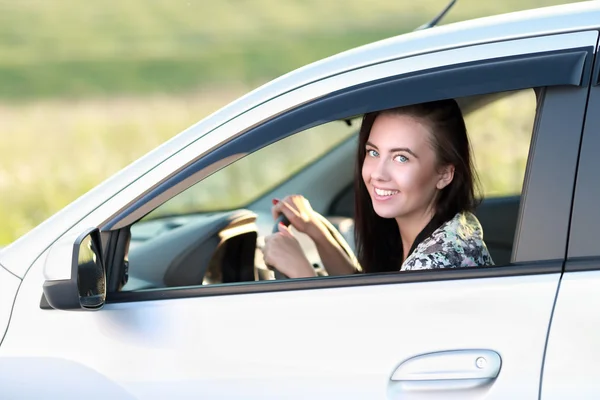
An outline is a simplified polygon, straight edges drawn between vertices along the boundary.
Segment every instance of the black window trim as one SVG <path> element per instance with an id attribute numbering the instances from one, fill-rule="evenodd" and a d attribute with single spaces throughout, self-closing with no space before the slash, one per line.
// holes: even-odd
<path id="1" fill-rule="evenodd" d="M 253 152 L 282 138 L 320 124 L 371 111 L 420 102 L 540 87 L 570 87 L 574 89 L 589 83 L 593 46 L 583 46 L 578 48 L 484 60 L 419 71 L 414 73 L 391 77 L 337 91 L 282 114 L 232 139 L 209 154 L 197 160 L 158 185 L 114 217 L 102 228 L 108 231 L 122 219 L 153 198 L 217 161 L 235 154 Z M 293 290 L 308 290 L 324 288 L 463 279 L 500 277 L 555 273 L 562 272 L 564 258 L 562 257 L 540 262 L 513 263 L 507 266 L 441 270 L 412 273 L 398 273 L 334 277 L 281 281 L 256 282 L 182 288 L 155 289 L 146 291 L 110 293 L 107 298 L 108 303 L 134 301 Z M 507 79 L 490 81 L 489 77 L 506 73 Z M 402 91 L 396 90 L 397 86 L 403 87 Z M 406 88 L 420 89 L 415 91 Z"/>
<path id="2" fill-rule="evenodd" d="M 381 285 L 389 285 L 411 283 L 448 281 L 472 279 L 507 278 L 523 276 L 557 274 L 562 272 L 563 260 L 552 260 L 548 261 L 517 264 L 502 266 L 455 268 L 433 270 L 413 271 L 366 274 L 295 279 L 276 281 L 262 281 L 187 287 L 177 287 L 162 289 L 152 289 L 136 291 L 111 293 L 107 295 L 106 304 L 146 301 L 207 297 L 229 295 L 279 292 L 284 291 L 311 290 Z"/>

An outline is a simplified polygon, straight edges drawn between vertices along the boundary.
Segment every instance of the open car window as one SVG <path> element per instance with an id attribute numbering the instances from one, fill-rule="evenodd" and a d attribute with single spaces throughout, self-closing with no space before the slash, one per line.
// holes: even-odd
<path id="1" fill-rule="evenodd" d="M 344 121 L 336 121 L 318 126 L 288 137 L 248 155 L 205 179 L 151 212 L 145 219 L 152 219 L 164 216 L 173 216 L 229 210 L 243 207 L 281 183 L 338 145 L 357 131 L 360 121 L 356 120 L 348 124 Z"/>
<path id="2" fill-rule="evenodd" d="M 129 282 L 122 290 L 132 290 L 256 281 L 271 278 L 262 259 L 261 248 L 263 236 L 269 233 L 273 223 L 270 213 L 245 208 L 253 200 L 296 174 L 311 175 L 299 181 L 313 185 L 325 179 L 350 179 L 343 184 L 352 188 L 353 176 L 341 172 L 338 163 L 326 171 L 316 172 L 307 166 L 332 156 L 334 149 L 356 135 L 361 121 L 356 119 L 351 126 L 342 121 L 335 121 L 303 131 L 266 146 L 218 171 L 173 198 L 131 227 L 132 240 L 129 258 Z M 484 230 L 484 238 L 496 264 L 505 265 L 510 263 L 524 177 L 532 134 L 537 102 L 534 90 L 528 89 L 504 94 L 464 112 L 476 170 L 480 181 L 484 202 L 476 211 Z M 337 212 L 335 207 L 326 215 L 353 249 L 353 191 L 347 193 L 347 214 Z M 310 262 L 318 268 L 322 268 L 315 246 L 306 236 L 296 233 L 301 245 Z M 355 144 L 346 147 L 344 155 L 349 161 L 342 168 L 354 170 Z M 305 188 L 297 186 L 295 193 L 302 193 Z M 324 187 L 322 192 L 335 189 Z"/>
<path id="3" fill-rule="evenodd" d="M 536 104 L 536 95 L 532 89 L 528 89 L 511 93 L 480 108 L 465 116 L 465 120 L 473 153 L 474 164 L 481 183 L 481 194 L 484 199 L 509 196 L 520 196 L 522 189 L 534 123 Z"/>

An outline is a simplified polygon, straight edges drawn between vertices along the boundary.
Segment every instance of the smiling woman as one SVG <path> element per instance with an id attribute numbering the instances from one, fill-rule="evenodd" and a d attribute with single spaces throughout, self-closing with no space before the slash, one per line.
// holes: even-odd
<path id="1" fill-rule="evenodd" d="M 475 192 L 476 182 L 466 127 L 460 108 L 455 100 L 444 100 L 367 114 L 364 119 L 360 135 L 357 165 L 361 170 L 362 180 L 356 180 L 357 226 L 359 257 L 366 270 L 376 271 L 406 269 L 439 268 L 446 266 L 470 266 L 491 264 L 491 259 L 481 237 L 481 228 L 476 218 L 471 214 L 476 209 Z M 460 234 L 440 234 L 451 227 L 458 229 L 468 222 L 469 228 L 462 228 Z M 390 189 L 398 192 L 390 196 L 383 195 L 380 189 Z M 452 236 L 456 240 L 446 243 L 439 243 L 447 236 Z M 378 143 L 380 150 L 374 158 L 372 147 Z M 417 261 L 425 257 L 429 262 Z M 437 241 L 430 240 L 435 236 Z"/>

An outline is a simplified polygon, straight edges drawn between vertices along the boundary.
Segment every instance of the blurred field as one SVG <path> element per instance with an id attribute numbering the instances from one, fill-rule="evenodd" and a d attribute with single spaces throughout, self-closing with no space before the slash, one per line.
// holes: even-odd
<path id="1" fill-rule="evenodd" d="M 365 43 L 408 31 L 431 18 L 443 5 L 443 1 L 424 0 L 412 2 L 382 0 L 288 1 L 261 0 L 245 1 L 140 0 L 91 2 L 72 0 L 50 1 L 36 0 L 0 1 L 0 222 L 0 245 L 10 242 L 101 181 L 157 145 L 213 111 L 263 82 L 310 62 Z M 460 0 L 445 22 L 559 3 L 564 1 L 540 0 L 490 2 Z M 485 186 L 494 193 L 514 185 L 515 178 L 508 173 Z M 511 122 L 511 107 L 498 107 L 490 113 Z M 509 123 L 491 124 L 482 117 L 480 124 L 490 124 L 489 129 L 514 129 Z"/>
<path id="2" fill-rule="evenodd" d="M 112 96 L 116 93 L 177 93 L 193 91 L 209 83 L 228 81 L 245 82 L 252 85 L 274 77 L 310 62 L 356 46 L 409 31 L 429 20 L 443 8 L 447 0 L 402 1 L 398 0 L 218 0 L 104 0 L 100 2 L 73 0 L 2 0 L 0 6 L 0 98 L 17 99 L 37 99 L 41 97 L 105 95 Z M 561 0 L 504 0 L 500 2 L 473 0 L 460 0 L 444 21 L 448 22 L 566 2 Z"/>
<path id="3" fill-rule="evenodd" d="M 0 238 L 0 244 L 10 242 L 112 174 L 196 121 L 199 115 L 204 115 L 238 96 L 245 88 L 238 87 L 230 90 L 212 91 L 208 97 L 204 91 L 190 96 L 164 96 L 156 95 L 143 98 L 116 96 L 111 99 L 81 100 L 47 100 L 18 105 L 0 104 L 0 119 L 2 126 L 2 146 L 0 150 Z"/>

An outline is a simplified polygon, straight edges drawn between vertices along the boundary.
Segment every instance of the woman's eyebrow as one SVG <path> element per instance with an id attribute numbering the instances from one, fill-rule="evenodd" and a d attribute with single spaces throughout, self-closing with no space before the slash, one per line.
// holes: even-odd
<path id="1" fill-rule="evenodd" d="M 411 149 L 402 147 L 404 148 L 396 148 L 390 149 L 390 152 L 397 152 L 402 151 L 406 152 L 410 154 L 416 158 L 419 158 Z M 378 147 L 371 143 L 372 142 L 367 141 L 366 144 L 366 146 L 370 146 L 376 149 L 377 150 L 379 150 Z"/>
<path id="2" fill-rule="evenodd" d="M 410 154 L 416 158 L 419 158 L 413 151 L 408 148 L 394 148 L 389 150 L 391 151 L 389 152 L 397 152 L 402 151 L 406 152 Z"/>

